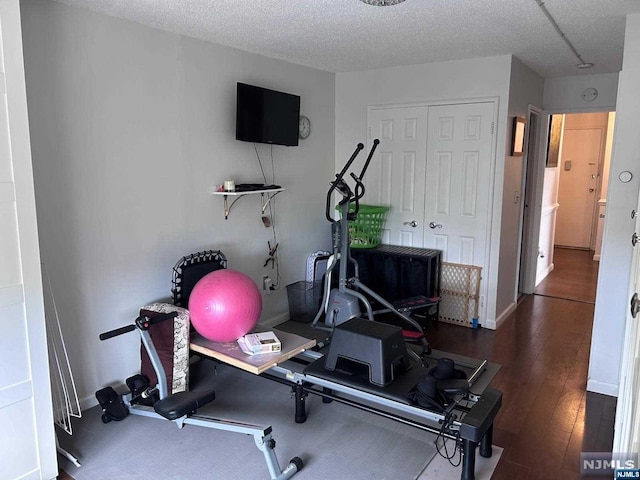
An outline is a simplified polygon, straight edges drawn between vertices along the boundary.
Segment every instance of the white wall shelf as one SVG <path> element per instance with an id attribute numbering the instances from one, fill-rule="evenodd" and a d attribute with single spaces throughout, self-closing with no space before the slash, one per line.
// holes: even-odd
<path id="1" fill-rule="evenodd" d="M 238 192 L 232 191 L 219 191 L 213 192 L 213 195 L 223 196 L 224 200 L 224 210 L 225 220 L 228 219 L 232 206 L 242 197 L 246 195 L 260 194 L 261 198 L 260 202 L 261 208 L 261 213 L 263 213 L 271 200 L 279 193 L 285 190 L 284 188 L 275 188 L 271 189 L 265 189 L 245 191 Z M 229 203 L 228 197 L 236 197 Z"/>

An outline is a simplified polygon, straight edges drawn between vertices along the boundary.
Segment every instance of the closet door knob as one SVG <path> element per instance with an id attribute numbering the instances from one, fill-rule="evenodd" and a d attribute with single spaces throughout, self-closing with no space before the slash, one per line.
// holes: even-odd
<path id="1" fill-rule="evenodd" d="M 418 222 L 414 220 L 413 220 L 409 222 L 404 222 L 404 225 L 408 225 L 414 228 L 418 226 Z"/>

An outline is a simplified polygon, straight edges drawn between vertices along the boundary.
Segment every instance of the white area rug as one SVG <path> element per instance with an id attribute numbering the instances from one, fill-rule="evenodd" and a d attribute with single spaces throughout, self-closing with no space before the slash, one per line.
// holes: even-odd
<path id="1" fill-rule="evenodd" d="M 371 480 L 460 479 L 461 468 L 453 468 L 447 460 L 437 455 L 433 443 L 435 435 L 339 403 L 323 404 L 320 398 L 312 395 L 306 399 L 308 420 L 302 424 L 294 423 L 294 404 L 289 387 L 225 366 L 219 366 L 216 378 L 216 399 L 197 413 L 272 426 L 277 446 L 275 450 L 281 467 L 285 466 L 293 456 L 300 456 L 306 465 L 294 478 L 301 480 Z M 269 479 L 262 452 L 257 449 L 251 436 L 188 425 L 181 430 L 172 422 L 131 415 L 122 421 L 102 424 L 99 406 L 85 411 L 82 419 L 74 421 L 74 435 L 59 434 L 62 447 L 78 457 L 82 465 L 79 469 L 66 460 L 62 460 L 62 468 L 77 480 L 140 480 L 144 479 L 195 480 Z M 476 476 L 478 480 L 489 479 L 500 455 L 496 448 L 491 460 L 476 456 Z"/>
<path id="2" fill-rule="evenodd" d="M 450 464 L 443 456 L 436 455 L 426 468 L 416 480 L 452 480 L 461 478 L 461 466 L 455 467 Z M 485 458 L 476 453 L 475 476 L 476 480 L 490 480 L 503 452 L 503 448 L 493 445 L 493 455 L 489 458 Z"/>

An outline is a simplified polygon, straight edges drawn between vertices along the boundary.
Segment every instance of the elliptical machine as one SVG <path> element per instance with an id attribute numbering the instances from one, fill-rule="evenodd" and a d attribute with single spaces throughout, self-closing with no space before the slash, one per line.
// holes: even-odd
<path id="1" fill-rule="evenodd" d="M 324 276 L 324 291 L 322 303 L 312 323 L 313 327 L 333 332 L 334 327 L 355 318 L 362 318 L 361 304 L 365 308 L 367 320 L 374 321 L 374 315 L 391 312 L 418 331 L 412 338 L 420 343 L 423 349 L 421 357 L 432 352 L 420 324 L 405 314 L 411 307 L 397 308 L 360 281 L 357 262 L 350 255 L 350 244 L 349 221 L 357 218 L 361 199 L 365 193 L 363 179 L 380 139 L 374 139 L 373 144 L 359 176 L 351 171 L 350 176 L 356 184 L 352 192 L 344 177 L 358 155 L 364 148 L 363 144 L 359 143 L 350 158 L 331 184 L 326 197 L 326 217 L 332 227 L 332 237 L 333 253 L 328 259 L 326 272 Z M 332 195 L 336 191 L 343 197 L 338 204 L 341 213 L 338 221 L 331 216 Z M 339 264 L 337 288 L 332 288 L 332 273 L 336 264 Z M 385 308 L 374 311 L 366 294 Z M 348 277 L 348 266 L 351 262 L 355 276 Z M 324 325 L 320 324 L 320 320 L 324 314 Z"/>

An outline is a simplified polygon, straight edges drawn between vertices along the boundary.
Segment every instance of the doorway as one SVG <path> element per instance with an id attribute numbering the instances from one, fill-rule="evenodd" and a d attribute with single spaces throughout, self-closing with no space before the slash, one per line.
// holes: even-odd
<path id="1" fill-rule="evenodd" d="M 602 240 L 603 219 L 606 213 L 606 199 L 613 132 L 614 114 L 608 112 L 563 114 L 557 165 L 545 167 L 538 257 L 536 267 L 535 294 L 591 303 L 595 303 L 598 263 Z"/>

